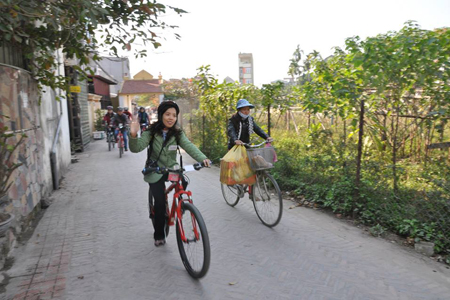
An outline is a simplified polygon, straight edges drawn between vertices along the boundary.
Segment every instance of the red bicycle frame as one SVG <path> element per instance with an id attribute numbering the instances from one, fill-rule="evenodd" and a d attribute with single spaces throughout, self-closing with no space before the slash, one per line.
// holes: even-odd
<path id="1" fill-rule="evenodd" d="M 171 180 L 172 184 L 165 190 L 167 211 L 168 213 L 168 225 L 172 227 L 175 223 L 175 218 L 176 216 L 177 224 L 178 228 L 179 228 L 182 241 L 187 243 L 191 242 L 187 240 L 185 235 L 181 221 L 182 219 L 181 202 L 186 201 L 193 204 L 192 197 L 192 193 L 189 191 L 185 191 L 183 187 L 181 178 L 181 174 L 170 173 L 169 176 L 177 176 L 176 182 Z M 196 240 L 200 238 L 194 216 L 192 216 L 192 223 Z M 175 191 L 173 196 L 173 200 L 170 212 L 169 214 L 168 199 L 168 194 L 175 189 Z M 181 197 L 184 195 L 187 195 L 187 199 Z"/>
<path id="2" fill-rule="evenodd" d="M 120 148 L 124 148 L 124 141 L 123 132 L 122 134 L 121 130 L 119 130 L 118 135 L 118 147 Z"/>

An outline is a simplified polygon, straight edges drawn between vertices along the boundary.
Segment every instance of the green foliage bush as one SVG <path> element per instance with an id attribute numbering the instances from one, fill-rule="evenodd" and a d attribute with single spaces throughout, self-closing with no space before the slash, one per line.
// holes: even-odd
<path id="1" fill-rule="evenodd" d="M 105 129 L 104 125 L 103 124 L 103 114 L 101 110 L 102 109 L 98 109 L 96 110 L 95 111 L 96 118 L 95 121 L 95 127 L 96 131 L 104 131 Z"/>
<path id="2" fill-rule="evenodd" d="M 448 235 L 450 231 L 450 192 L 449 185 L 450 171 L 448 167 L 439 160 L 430 160 L 425 170 L 414 165 L 403 164 L 403 177 L 408 179 L 407 184 L 401 186 L 395 194 L 388 176 L 383 176 L 384 172 L 389 172 L 389 165 L 382 161 L 374 158 L 365 160 L 359 198 L 355 200 L 354 174 L 350 171 L 353 167 L 349 160 L 345 166 L 335 153 L 334 145 L 314 141 L 314 147 L 308 146 L 308 136 L 293 136 L 277 130 L 274 134 L 279 161 L 273 170 L 274 175 L 283 191 L 291 190 L 311 201 L 340 214 L 355 216 L 359 222 L 374 227 L 374 235 L 381 235 L 386 229 L 406 237 L 435 242 L 435 251 L 445 253 L 450 252 L 450 241 Z"/>

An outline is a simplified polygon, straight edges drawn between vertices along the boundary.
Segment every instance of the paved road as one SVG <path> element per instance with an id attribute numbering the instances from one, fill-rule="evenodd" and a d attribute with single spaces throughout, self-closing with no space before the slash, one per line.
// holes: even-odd
<path id="1" fill-rule="evenodd" d="M 105 141 L 98 141 L 86 152 L 79 155 L 80 161 L 72 166 L 64 181 L 63 188 L 53 194 L 54 203 L 49 207 L 30 240 L 16 251 L 16 263 L 7 273 L 10 281 L 3 299 L 245 299 L 450 299 L 450 272 L 447 268 L 398 245 L 368 236 L 359 230 L 321 212 L 305 208 L 287 209 L 291 203 L 286 201 L 284 214 L 280 224 L 273 229 L 263 226 L 257 218 L 250 201 L 246 198 L 234 208 L 227 206 L 221 196 L 218 168 L 192 173 L 190 189 L 194 192 L 194 201 L 204 216 L 210 236 L 212 251 L 211 267 L 206 277 L 198 282 L 190 278 L 181 263 L 173 230 L 165 247 L 156 248 L 153 244 L 151 224 L 147 212 L 147 185 L 143 182 L 140 171 L 145 159 L 145 153 L 136 154 L 128 153 L 120 160 L 117 151 L 107 152 Z"/>

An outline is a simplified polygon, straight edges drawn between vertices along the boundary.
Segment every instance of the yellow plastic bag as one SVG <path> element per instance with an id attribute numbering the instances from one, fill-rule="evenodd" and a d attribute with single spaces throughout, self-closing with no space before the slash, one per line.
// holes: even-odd
<path id="1" fill-rule="evenodd" d="M 223 158 L 221 161 L 221 170 L 220 181 L 224 184 L 230 185 L 239 184 L 246 184 L 251 185 L 255 183 L 256 177 L 250 166 L 248 157 L 247 152 L 244 146 L 240 145 L 235 145 Z"/>

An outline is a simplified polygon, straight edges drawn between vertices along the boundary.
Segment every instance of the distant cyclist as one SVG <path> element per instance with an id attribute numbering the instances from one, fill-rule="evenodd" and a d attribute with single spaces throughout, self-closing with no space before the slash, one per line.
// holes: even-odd
<path id="1" fill-rule="evenodd" d="M 114 132 L 116 141 L 117 141 L 117 136 L 119 132 L 119 124 L 122 124 L 123 126 L 121 130 L 124 138 L 124 145 L 125 151 L 128 151 L 128 138 L 127 125 L 129 122 L 128 115 L 124 114 L 124 110 L 122 107 L 118 107 L 117 112 L 117 113 L 112 120 L 110 125 L 114 128 L 116 128 Z"/>
<path id="2" fill-rule="evenodd" d="M 227 128 L 227 132 L 229 139 L 228 149 L 230 149 L 235 145 L 243 145 L 244 143 L 249 144 L 251 134 L 255 133 L 265 140 L 270 143 L 274 140 L 258 126 L 254 120 L 250 115 L 250 109 L 255 107 L 245 99 L 240 99 L 237 103 L 236 107 L 237 113 L 233 114 L 229 120 Z M 249 187 L 249 194 L 251 200 L 252 198 L 252 189 L 253 188 Z"/>
<path id="3" fill-rule="evenodd" d="M 140 107 L 139 110 L 138 114 L 138 118 L 141 130 L 141 132 L 145 130 L 146 130 L 146 128 L 150 123 L 149 114 L 148 116 L 147 112 L 146 112 L 144 107 Z"/>
<path id="4" fill-rule="evenodd" d="M 129 108 L 128 107 L 124 107 L 124 114 L 126 114 L 131 122 L 132 119 L 132 114 L 133 113 L 129 112 Z"/>
<path id="5" fill-rule="evenodd" d="M 114 113 L 113 108 L 112 106 L 107 106 L 107 112 L 104 116 L 103 119 L 103 126 L 105 126 L 105 130 L 107 133 L 112 130 L 110 126 L 112 120 L 116 114 Z M 108 142 L 108 139 L 105 140 Z"/>

